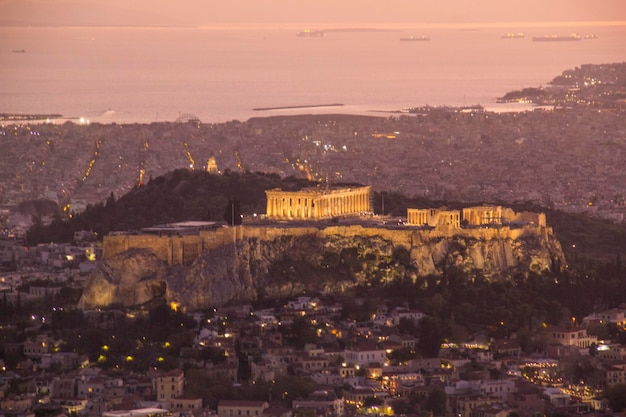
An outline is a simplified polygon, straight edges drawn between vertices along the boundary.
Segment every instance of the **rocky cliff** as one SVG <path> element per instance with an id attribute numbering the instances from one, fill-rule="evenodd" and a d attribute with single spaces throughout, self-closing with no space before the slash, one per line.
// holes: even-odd
<path id="1" fill-rule="evenodd" d="M 80 304 L 83 309 L 117 303 L 127 306 L 143 304 L 159 296 L 178 303 L 190 310 L 219 306 L 234 302 L 247 302 L 259 299 L 294 295 L 306 290 L 339 290 L 360 283 L 368 282 L 374 285 L 383 285 L 396 279 L 410 279 L 415 282 L 427 276 L 440 276 L 452 270 L 471 276 L 479 274 L 491 279 L 504 279 L 517 275 L 552 270 L 556 262 L 564 265 L 564 254 L 549 228 L 530 227 L 511 229 L 505 228 L 444 231 L 388 230 L 372 228 L 362 229 L 333 227 L 290 232 L 288 228 L 268 235 L 267 231 L 245 233 L 228 244 L 205 250 L 189 265 L 170 266 L 148 249 L 131 249 L 105 260 L 88 279 Z"/>

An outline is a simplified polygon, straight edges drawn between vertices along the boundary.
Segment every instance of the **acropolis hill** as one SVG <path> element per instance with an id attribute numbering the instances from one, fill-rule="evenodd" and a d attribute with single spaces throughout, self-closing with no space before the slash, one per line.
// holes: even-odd
<path id="1" fill-rule="evenodd" d="M 141 233 L 116 233 L 104 237 L 104 263 L 89 278 L 79 305 L 84 308 L 120 303 L 124 305 L 142 304 L 156 297 L 164 297 L 192 310 L 218 306 L 233 302 L 251 301 L 263 297 L 277 297 L 293 295 L 304 291 L 337 290 L 376 279 L 380 283 L 406 278 L 416 281 L 429 276 L 441 277 L 453 270 L 461 271 L 469 277 L 480 275 L 490 279 L 507 279 L 550 270 L 565 263 L 563 252 L 541 213 L 516 213 L 509 209 L 496 206 L 470 207 L 458 212 L 434 209 L 426 210 L 419 224 L 387 224 L 389 219 L 358 211 L 364 207 L 355 205 L 356 212 L 346 212 L 340 217 L 303 220 L 299 218 L 278 222 L 267 218 L 254 223 L 228 227 L 210 223 L 192 222 L 149 228 Z M 288 204 L 305 204 L 292 198 Z M 267 192 L 275 197 L 277 190 Z M 284 209 L 294 214 L 303 213 Z"/>

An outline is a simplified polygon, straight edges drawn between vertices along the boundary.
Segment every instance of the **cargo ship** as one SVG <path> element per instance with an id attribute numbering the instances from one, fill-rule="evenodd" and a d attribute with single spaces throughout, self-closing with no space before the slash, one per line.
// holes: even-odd
<path id="1" fill-rule="evenodd" d="M 532 38 L 533 41 L 538 42 L 564 41 L 580 41 L 582 38 L 577 34 L 571 34 L 566 36 L 558 35 L 554 35 L 536 36 Z"/>
<path id="2" fill-rule="evenodd" d="M 501 38 L 508 39 L 524 38 L 525 36 L 526 35 L 522 32 L 519 32 L 515 33 L 509 32 L 511 33 L 508 33 L 501 35 Z"/>
<path id="3" fill-rule="evenodd" d="M 323 37 L 325 33 L 323 32 L 325 31 L 317 30 L 312 30 L 306 29 L 295 34 L 299 37 Z"/>
<path id="4" fill-rule="evenodd" d="M 400 41 L 430 41 L 430 37 L 426 35 L 422 36 L 416 37 L 413 36 L 400 38 Z"/>

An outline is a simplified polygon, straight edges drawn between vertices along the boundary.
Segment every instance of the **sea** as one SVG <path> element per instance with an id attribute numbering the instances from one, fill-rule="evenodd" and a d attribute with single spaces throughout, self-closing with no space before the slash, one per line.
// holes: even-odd
<path id="1" fill-rule="evenodd" d="M 611 24 L 581 23 L 508 27 L 504 25 L 400 27 L 354 27 L 323 28 L 324 36 L 296 36 L 303 28 L 203 27 L 0 27 L 0 113 L 33 114 L 61 114 L 62 118 L 92 123 L 143 123 L 198 119 L 206 124 L 277 115 L 326 113 L 392 115 L 418 106 L 482 106 L 491 111 L 514 111 L 528 109 L 528 104 L 499 104 L 496 100 L 507 92 L 527 87 L 546 86 L 557 75 L 585 64 L 626 62 L 626 22 Z M 568 42 L 533 42 L 532 36 L 565 35 L 576 33 L 586 39 Z M 410 36 L 429 37 L 427 41 L 400 41 Z M 508 33 L 524 33 L 517 37 L 502 37 Z"/>

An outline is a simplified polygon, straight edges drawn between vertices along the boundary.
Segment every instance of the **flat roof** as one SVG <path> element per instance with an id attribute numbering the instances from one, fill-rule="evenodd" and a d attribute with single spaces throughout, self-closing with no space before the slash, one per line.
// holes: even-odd
<path id="1" fill-rule="evenodd" d="M 161 232 L 166 233 L 186 233 L 215 228 L 219 227 L 223 223 L 210 221 L 184 221 L 180 222 L 164 224 L 147 227 L 140 229 L 144 233 L 157 233 Z"/>

